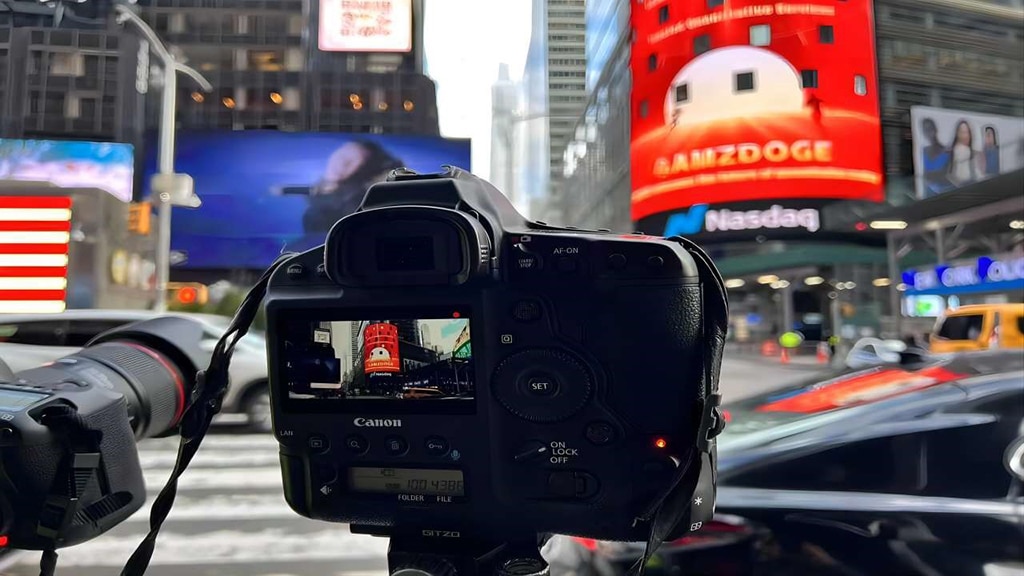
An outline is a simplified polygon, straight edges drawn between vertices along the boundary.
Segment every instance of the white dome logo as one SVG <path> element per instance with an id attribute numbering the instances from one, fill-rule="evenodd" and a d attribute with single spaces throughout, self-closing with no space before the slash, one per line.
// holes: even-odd
<path id="1" fill-rule="evenodd" d="M 768 50 L 746 46 L 736 46 L 712 50 L 692 60 L 678 72 L 671 83 L 665 102 L 665 120 L 667 125 L 682 123 L 690 124 L 737 117 L 798 113 L 804 110 L 804 99 L 800 75 L 786 59 Z"/>

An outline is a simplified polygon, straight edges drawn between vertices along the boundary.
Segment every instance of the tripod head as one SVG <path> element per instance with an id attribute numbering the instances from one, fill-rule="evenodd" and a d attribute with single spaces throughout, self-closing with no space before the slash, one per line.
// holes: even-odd
<path id="1" fill-rule="evenodd" d="M 550 568 L 540 553 L 540 547 L 546 538 L 536 537 L 500 542 L 485 540 L 465 540 L 461 538 L 430 538 L 393 536 L 391 540 L 388 555 L 389 575 L 397 576 L 549 576 Z"/>

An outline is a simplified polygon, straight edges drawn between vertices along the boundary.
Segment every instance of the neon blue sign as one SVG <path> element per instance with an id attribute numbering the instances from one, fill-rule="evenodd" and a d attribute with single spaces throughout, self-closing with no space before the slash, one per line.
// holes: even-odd
<path id="1" fill-rule="evenodd" d="M 944 264 L 929 268 L 905 271 L 902 275 L 902 279 L 907 288 L 906 294 L 922 295 L 927 294 L 952 294 L 976 292 L 993 292 L 1019 290 L 1024 290 L 1024 256 L 1016 255 L 996 258 L 980 257 L 976 261 L 965 264 Z"/>

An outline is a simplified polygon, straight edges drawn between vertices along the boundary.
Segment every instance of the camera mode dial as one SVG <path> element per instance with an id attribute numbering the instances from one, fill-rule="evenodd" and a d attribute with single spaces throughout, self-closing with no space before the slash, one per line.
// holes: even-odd
<path id="1" fill-rule="evenodd" d="M 568 352 L 558 349 L 536 348 L 521 351 L 506 357 L 496 368 L 493 380 L 495 396 L 504 407 L 518 417 L 535 422 L 553 422 L 566 419 L 582 409 L 590 397 L 594 383 L 584 363 Z"/>

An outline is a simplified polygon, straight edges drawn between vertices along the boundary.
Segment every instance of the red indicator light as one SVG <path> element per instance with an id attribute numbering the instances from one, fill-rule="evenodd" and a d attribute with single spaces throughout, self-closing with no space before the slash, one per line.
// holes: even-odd
<path id="1" fill-rule="evenodd" d="M 452 317 L 455 318 L 460 318 L 461 316 L 461 314 L 457 311 L 452 313 Z"/>
<path id="2" fill-rule="evenodd" d="M 654 443 L 654 444 L 657 448 L 662 449 L 666 448 L 668 443 L 664 438 L 657 438 Z"/>
<path id="3" fill-rule="evenodd" d="M 192 287 L 184 287 L 178 290 L 177 297 L 178 301 L 182 304 L 190 304 L 195 303 L 198 299 L 198 291 Z"/>
<path id="4" fill-rule="evenodd" d="M 868 229 L 868 225 L 866 223 L 862 222 L 858 222 L 857 224 L 856 222 L 855 229 L 858 231 L 864 231 Z"/>
<path id="5" fill-rule="evenodd" d="M 5 547 L 7 546 L 9 542 L 9 538 L 5 535 L 0 535 L 0 548 Z"/>

